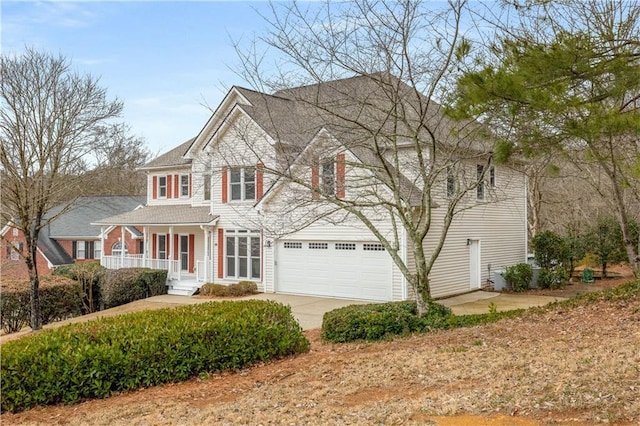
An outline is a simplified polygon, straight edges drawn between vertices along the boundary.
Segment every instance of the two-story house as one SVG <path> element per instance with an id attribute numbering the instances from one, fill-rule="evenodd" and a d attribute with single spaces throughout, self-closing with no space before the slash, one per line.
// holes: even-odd
<path id="1" fill-rule="evenodd" d="M 168 269 L 171 293 L 192 294 L 203 282 L 232 283 L 244 280 L 255 281 L 261 291 L 385 301 L 414 297 L 404 275 L 378 236 L 394 241 L 394 254 L 409 269 L 416 267 L 410 238 L 388 206 L 399 193 L 411 210 L 425 203 L 424 181 L 435 174 L 419 164 L 408 130 L 400 138 L 378 137 L 389 132 L 388 115 L 374 96 L 380 86 L 373 75 L 284 90 L 269 95 L 234 86 L 197 136 L 143 166 L 149 181 L 146 207 L 95 222 L 103 227 L 141 225 L 145 250 L 141 258 L 102 256 L 105 267 L 146 266 Z M 429 256 L 437 249 L 441 228 L 447 216 L 447 204 L 460 187 L 467 187 L 438 258 L 430 274 L 432 296 L 440 297 L 479 289 L 495 270 L 526 260 L 526 177 L 508 167 L 487 163 L 487 151 L 478 150 L 473 143 L 452 150 L 439 142 L 431 146 L 461 157 L 448 165 L 441 181 L 429 181 L 431 231 L 422 244 Z M 440 106 L 430 107 L 438 141 L 461 136 L 461 131 L 445 118 Z M 346 124 L 364 122 L 382 123 L 374 136 Z M 358 219 L 358 212 L 368 211 L 369 225 Z M 320 102 L 335 108 L 330 115 Z M 364 97 L 368 100 L 359 104 L 351 100 Z M 435 156 L 426 149 L 424 156 Z"/>

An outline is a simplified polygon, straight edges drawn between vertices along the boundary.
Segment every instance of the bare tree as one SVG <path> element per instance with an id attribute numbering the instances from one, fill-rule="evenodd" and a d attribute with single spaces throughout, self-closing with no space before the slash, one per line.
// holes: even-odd
<path id="1" fill-rule="evenodd" d="M 117 124 L 101 126 L 95 137 L 95 148 L 92 159 L 95 163 L 85 176 L 84 195 L 144 195 L 146 190 L 146 173 L 137 170 L 149 160 L 151 155 L 145 144 L 144 140 L 131 134 L 130 127 L 122 123 Z"/>
<path id="2" fill-rule="evenodd" d="M 0 141 L 0 160 L 2 183 L 2 222 L 11 222 L 23 232 L 26 242 L 25 253 L 20 253 L 28 268 L 31 287 L 31 326 L 34 331 L 41 328 L 39 296 L 39 279 L 36 252 L 39 234 L 42 228 L 73 206 L 74 197 L 81 193 L 79 189 L 91 155 L 95 151 L 96 135 L 109 120 L 119 115 L 123 104 L 117 100 L 111 101 L 107 99 L 106 90 L 98 85 L 98 80 L 88 75 L 80 75 L 71 71 L 69 62 L 63 57 L 39 52 L 30 48 L 18 56 L 3 56 L 0 63 Z M 52 208 L 62 203 L 66 206 L 53 215 L 48 215 Z"/>
<path id="3" fill-rule="evenodd" d="M 246 120 L 238 119 L 234 127 L 237 135 L 261 162 L 265 174 L 277 181 L 273 192 L 286 185 L 287 190 L 280 193 L 276 219 L 260 224 L 274 234 L 287 234 L 322 221 L 332 223 L 360 222 L 379 240 L 411 286 L 424 312 L 431 300 L 430 273 L 443 247 L 449 229 L 457 214 L 476 205 L 476 197 L 485 196 L 488 201 L 500 198 L 488 183 L 491 167 L 492 148 L 481 127 L 472 121 L 456 122 L 448 118 L 441 103 L 470 47 L 462 32 L 466 1 L 450 1 L 444 6 L 414 0 L 398 1 L 360 0 L 346 3 L 274 5 L 268 21 L 271 30 L 248 49 L 236 44 L 241 61 L 240 74 L 259 91 L 244 91 L 243 95 L 257 108 L 246 111 L 260 122 L 276 142 L 276 158 L 271 158 Z M 349 182 L 332 179 L 331 170 L 348 170 Z M 409 247 L 411 266 L 401 252 L 402 246 Z M 221 151 L 243 156 L 243 152 L 222 147 Z M 236 158 L 226 158 L 227 164 L 235 164 Z M 325 180 L 324 166 L 330 178 Z M 403 244 L 403 233 L 409 241 Z M 347 151 L 347 156 L 335 154 Z"/>

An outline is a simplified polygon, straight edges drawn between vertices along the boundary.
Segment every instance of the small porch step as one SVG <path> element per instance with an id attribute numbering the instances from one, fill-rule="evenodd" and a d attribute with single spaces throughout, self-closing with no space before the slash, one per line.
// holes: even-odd
<path id="1" fill-rule="evenodd" d="M 200 286 L 197 282 L 188 282 L 170 281 L 167 283 L 168 287 L 168 294 L 173 295 L 178 295 L 191 296 L 196 293 Z"/>

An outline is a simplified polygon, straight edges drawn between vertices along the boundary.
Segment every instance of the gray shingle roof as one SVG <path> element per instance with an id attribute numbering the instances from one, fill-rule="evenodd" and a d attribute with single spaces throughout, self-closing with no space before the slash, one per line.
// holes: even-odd
<path id="1" fill-rule="evenodd" d="M 117 225 L 121 224 L 134 225 L 206 225 L 216 221 L 218 216 L 210 215 L 210 207 L 193 207 L 189 205 L 162 205 L 158 206 L 148 206 L 129 212 L 95 221 L 94 224 L 99 225 Z"/>
<path id="2" fill-rule="evenodd" d="M 75 202 L 73 207 L 68 211 L 64 213 L 49 224 L 48 231 L 50 238 L 58 239 L 75 238 L 99 238 L 100 232 L 100 227 L 90 223 L 115 215 L 130 211 L 146 202 L 146 197 L 124 196 L 97 196 L 95 197 L 81 197 Z M 52 215 L 60 211 L 62 206 L 52 209 Z"/>
<path id="3" fill-rule="evenodd" d="M 183 158 L 185 154 L 191 146 L 195 139 L 196 138 L 192 138 L 175 148 L 161 155 L 150 161 L 140 168 L 142 170 L 162 167 L 181 166 L 185 166 L 191 164 L 191 160 Z"/>

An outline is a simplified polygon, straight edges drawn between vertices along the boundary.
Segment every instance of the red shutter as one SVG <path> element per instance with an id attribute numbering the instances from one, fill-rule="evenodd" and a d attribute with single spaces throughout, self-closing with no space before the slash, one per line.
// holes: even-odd
<path id="1" fill-rule="evenodd" d="M 153 199 L 157 199 L 158 185 L 158 180 L 157 176 L 153 176 L 152 181 L 152 188 L 153 186 L 152 193 L 153 194 L 152 197 Z"/>
<path id="2" fill-rule="evenodd" d="M 226 166 L 222 168 L 222 203 L 227 203 L 228 199 L 228 193 L 227 195 L 228 187 L 228 178 L 227 174 L 228 174 L 227 168 Z"/>
<path id="3" fill-rule="evenodd" d="M 223 254 L 224 248 L 224 229 L 218 229 L 218 274 L 218 278 L 223 278 L 224 274 L 224 252 Z"/>
<path id="4" fill-rule="evenodd" d="M 174 245 L 173 250 L 174 260 L 179 260 L 179 236 L 180 235 L 176 234 L 174 236 Z"/>
<path id="5" fill-rule="evenodd" d="M 172 198 L 172 175 L 167 175 L 166 178 L 166 197 L 168 198 Z"/>
<path id="6" fill-rule="evenodd" d="M 181 190 L 180 185 L 181 187 L 181 182 L 180 175 L 174 175 L 174 198 L 179 198 L 181 195 Z"/>
<path id="7" fill-rule="evenodd" d="M 158 258 L 157 253 L 157 234 L 153 233 L 155 234 L 152 234 L 152 252 L 151 257 L 152 259 L 156 259 Z"/>
<path id="8" fill-rule="evenodd" d="M 189 250 L 188 257 L 188 265 L 189 273 L 193 273 L 194 272 L 194 268 L 195 242 L 195 235 L 193 234 L 189 234 L 189 245 L 188 252 Z"/>
<path id="9" fill-rule="evenodd" d="M 262 198 L 263 194 L 263 184 L 264 164 L 260 162 L 259 162 L 256 167 L 256 201 L 258 201 Z"/>
<path id="10" fill-rule="evenodd" d="M 312 165 L 311 181 L 312 189 L 312 195 L 313 199 L 319 199 L 319 167 L 318 165 L 314 165 L 313 167 Z"/>
<path id="11" fill-rule="evenodd" d="M 345 155 L 346 154 L 342 153 L 337 155 L 336 160 L 336 198 L 345 198 L 345 173 L 346 169 L 345 164 Z"/>

